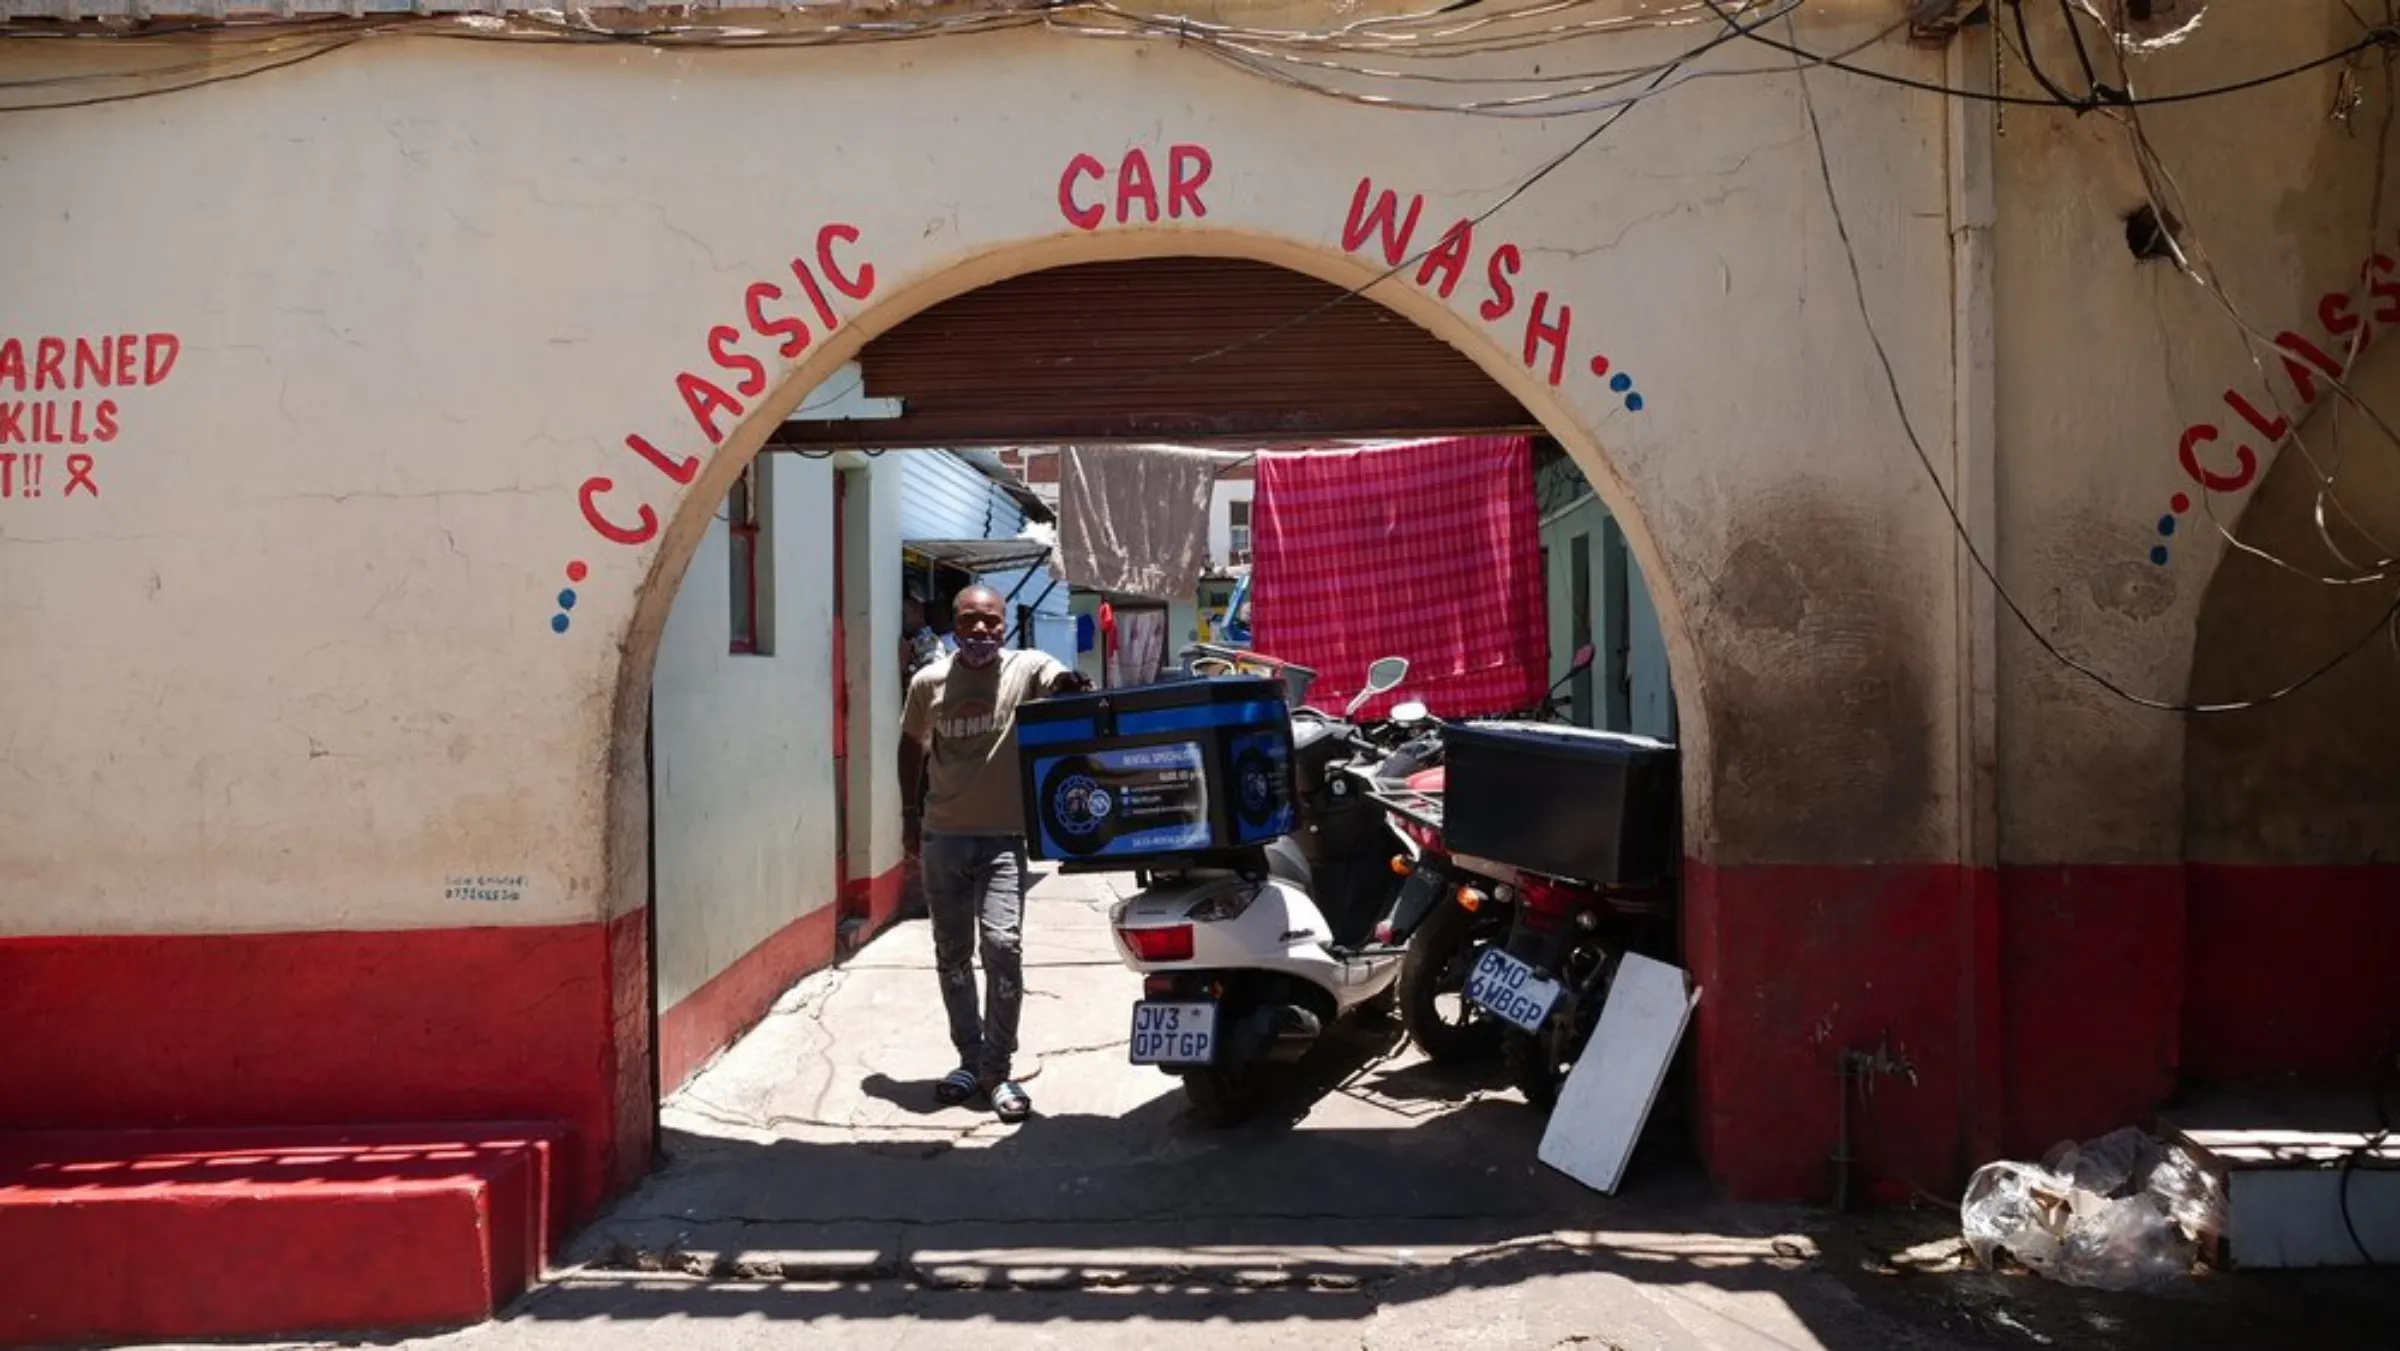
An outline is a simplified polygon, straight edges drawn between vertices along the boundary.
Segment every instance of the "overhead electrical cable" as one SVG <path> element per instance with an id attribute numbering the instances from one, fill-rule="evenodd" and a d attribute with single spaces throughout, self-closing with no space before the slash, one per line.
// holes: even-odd
<path id="1" fill-rule="evenodd" d="M 2054 660 L 2120 700 L 2155 711 L 2183 714 L 2223 714 L 2253 709 L 2297 693 L 2346 663 L 2400 617 L 2400 590 L 2384 613 L 2352 643 L 2311 669 L 2265 694 L 2236 700 L 2198 702 L 2157 698 L 2131 690 L 2100 670 L 2064 651 L 2033 619 L 2003 583 L 1960 514 L 1957 504 L 1931 459 L 1907 409 L 1894 366 L 1867 299 L 1862 269 L 1832 171 L 1831 158 L 1804 64 L 1794 67 L 1828 204 L 1845 257 L 1855 303 L 1901 429 L 1947 515 L 1956 538 L 1999 601 L 2031 639 Z"/>

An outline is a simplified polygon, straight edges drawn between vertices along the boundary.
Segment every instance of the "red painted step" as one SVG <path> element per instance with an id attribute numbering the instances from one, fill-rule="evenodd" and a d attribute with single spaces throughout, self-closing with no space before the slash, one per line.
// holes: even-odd
<path id="1" fill-rule="evenodd" d="M 143 1131 L 0 1132 L 0 1346 L 67 1345 L 210 1337 L 272 1337 L 355 1330 L 418 1330 L 480 1322 L 538 1278 L 559 1235 L 547 1199 L 556 1194 L 568 1131 L 550 1123 L 448 1123 L 321 1128 Z"/>

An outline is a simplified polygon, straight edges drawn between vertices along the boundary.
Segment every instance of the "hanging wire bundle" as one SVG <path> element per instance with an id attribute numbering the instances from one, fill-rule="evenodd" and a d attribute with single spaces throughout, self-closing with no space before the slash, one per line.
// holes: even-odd
<path id="1" fill-rule="evenodd" d="M 188 60 L 0 81 L 0 113 L 78 107 L 172 94 L 285 69 L 375 39 L 406 37 L 510 43 L 631 45 L 661 49 L 803 49 L 954 38 L 1035 29 L 1096 40 L 1173 43 L 1282 86 L 1367 106 L 1504 118 L 1575 118 L 1626 107 L 1692 80 L 1789 74 L 1789 62 L 1696 69 L 1690 64 L 1732 23 L 1756 40 L 1819 65 L 1935 93 L 1976 96 L 1852 63 L 1851 58 L 1909 22 L 1905 16 L 1876 38 L 1829 57 L 1762 35 L 1767 22 L 1805 9 L 1805 0 L 1662 0 L 1647 6 L 1619 0 L 1429 0 L 1433 8 L 1309 29 L 1265 28 L 1153 13 L 1104 0 L 1018 0 L 916 17 L 864 17 L 856 5 L 796 5 L 763 14 L 759 22 L 606 23 L 585 8 L 482 14 L 243 18 L 67 24 L 22 20 L 0 25 L 0 41 L 173 45 L 203 53 Z M 1583 38 L 1694 29 L 1701 42 L 1672 57 L 1621 66 L 1551 70 L 1509 59 Z M 2213 97 L 2285 79 L 2391 42 L 2388 26 L 2316 61 L 2217 88 L 2174 95 L 2173 102 Z M 2075 107 L 2070 96 L 1994 97 L 2006 102 Z"/>

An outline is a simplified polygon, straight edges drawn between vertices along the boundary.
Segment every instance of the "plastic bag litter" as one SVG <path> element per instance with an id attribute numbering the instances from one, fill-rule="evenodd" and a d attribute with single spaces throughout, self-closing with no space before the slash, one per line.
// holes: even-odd
<path id="1" fill-rule="evenodd" d="M 2224 1198 L 2216 1180 L 2187 1151 L 2129 1128 L 2085 1142 L 2066 1142 L 2052 1149 L 2039 1165 L 2010 1161 L 1987 1164 L 1971 1177 L 1961 1204 L 1963 1235 L 1979 1263 L 1988 1269 L 2001 1251 L 2043 1276 L 2073 1285 L 2120 1291 L 2156 1289 L 2188 1277 L 2203 1243 L 2224 1230 Z"/>

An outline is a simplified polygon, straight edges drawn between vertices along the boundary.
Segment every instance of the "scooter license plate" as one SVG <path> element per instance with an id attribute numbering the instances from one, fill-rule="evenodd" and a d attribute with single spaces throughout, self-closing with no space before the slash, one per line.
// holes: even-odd
<path id="1" fill-rule="evenodd" d="M 1212 1064 L 1215 1058 L 1217 1005 L 1210 1002 L 1145 1001 L 1134 1004 L 1129 1053 L 1130 1063 L 1146 1065 L 1201 1066 Z"/>
<path id="2" fill-rule="evenodd" d="M 1486 948 L 1469 976 L 1464 992 L 1467 998 L 1507 1022 L 1528 1033 L 1538 1032 L 1562 993 L 1558 984 L 1536 974 L 1532 967 L 1497 947 Z"/>

